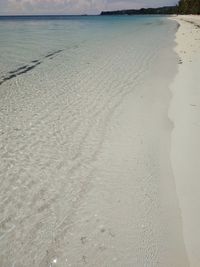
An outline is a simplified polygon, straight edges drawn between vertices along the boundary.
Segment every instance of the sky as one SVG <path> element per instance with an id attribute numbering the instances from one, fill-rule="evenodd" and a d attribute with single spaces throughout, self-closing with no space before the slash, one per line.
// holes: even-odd
<path id="1" fill-rule="evenodd" d="M 172 5 L 176 4 L 178 0 L 0 0 L 0 15 L 19 15 L 48 14 L 99 14 L 103 10 L 133 9 L 145 7 L 154 7 Z"/>

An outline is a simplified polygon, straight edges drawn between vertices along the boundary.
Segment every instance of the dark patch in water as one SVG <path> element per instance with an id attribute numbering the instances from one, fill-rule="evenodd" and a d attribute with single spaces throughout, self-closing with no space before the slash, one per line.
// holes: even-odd
<path id="1" fill-rule="evenodd" d="M 14 78 L 18 76 L 26 73 L 34 69 L 34 68 L 42 63 L 40 60 L 32 60 L 31 63 L 31 65 L 25 65 L 20 67 L 15 70 L 8 72 L 7 76 L 2 77 L 0 80 L 0 85 L 9 80 Z M 46 58 L 53 59 L 53 56 L 62 52 L 64 50 L 59 50 L 49 53 L 45 56 L 43 57 Z M 35 64 L 32 64 L 33 63 Z"/>
<path id="2" fill-rule="evenodd" d="M 38 63 L 40 61 L 38 60 L 35 60 L 31 61 L 31 63 Z"/>
<path id="3" fill-rule="evenodd" d="M 41 64 L 40 60 L 39 62 L 38 60 L 37 63 L 33 65 L 29 66 L 28 65 L 21 67 L 20 67 L 17 69 L 13 71 L 10 71 L 8 76 L 4 77 L 0 82 L 0 85 L 7 81 L 16 77 L 23 74 L 28 72 L 29 71 L 30 71 L 36 67 L 37 66 Z"/>
<path id="4" fill-rule="evenodd" d="M 64 50 L 59 50 L 52 52 L 46 55 L 45 58 L 48 58 L 53 56 L 63 51 Z"/>
<path id="5" fill-rule="evenodd" d="M 17 73 L 18 71 L 26 69 L 28 66 L 29 65 L 25 65 L 21 67 L 20 67 L 13 71 L 10 71 L 9 74 Z"/>
<path id="6" fill-rule="evenodd" d="M 16 75 L 20 75 L 26 73 L 31 70 L 33 69 L 37 66 L 41 64 L 41 62 L 36 63 L 35 65 L 29 66 L 24 70 L 23 70 L 19 73 Z"/>
<path id="7" fill-rule="evenodd" d="M 15 74 L 13 74 L 8 77 L 7 78 L 7 79 L 11 79 L 16 77 L 18 75 Z"/>

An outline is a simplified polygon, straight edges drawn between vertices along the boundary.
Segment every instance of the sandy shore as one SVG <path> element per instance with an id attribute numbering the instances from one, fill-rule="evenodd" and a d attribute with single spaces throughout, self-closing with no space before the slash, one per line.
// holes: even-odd
<path id="1" fill-rule="evenodd" d="M 200 184 L 200 159 L 199 155 L 200 147 L 200 90 L 200 32 L 200 16 L 179 16 L 175 18 L 180 25 L 176 38 L 177 45 L 176 50 L 180 58 L 180 64 L 178 73 L 171 87 L 173 95 L 169 115 L 174 124 L 174 129 L 172 133 L 172 148 L 171 153 L 172 165 L 175 178 L 176 186 L 182 217 L 184 240 L 190 264 L 193 267 L 198 267 L 200 262 L 200 255 L 199 251 L 200 247 L 200 227 L 200 196 L 199 192 Z"/>
<path id="2" fill-rule="evenodd" d="M 179 201 L 183 210 L 182 200 L 178 199 L 170 157 L 172 124 L 168 116 L 171 94 L 169 87 L 177 71 L 177 54 L 172 50 L 175 45 L 174 37 L 177 30 L 177 24 L 163 17 L 147 17 L 125 17 L 109 18 L 107 23 L 99 18 L 84 18 L 87 23 L 60 21 L 35 21 L 25 27 L 23 22 L 19 22 L 15 35 L 18 41 L 12 42 L 27 51 L 36 51 L 36 55 L 31 59 L 19 49 L 9 47 L 20 61 L 22 57 L 27 61 L 16 69 L 8 64 L 0 88 L 0 176 L 0 267 L 145 267 L 189 267 L 185 250 Z M 176 136 L 183 142 L 179 137 L 180 128 L 175 128 L 173 138 L 173 164 L 177 167 L 176 158 L 180 153 L 188 155 L 177 148 Z M 44 54 L 37 53 L 38 36 L 44 36 L 41 42 L 42 47 L 47 47 Z M 7 47 L 10 43 L 10 25 L 4 25 L 4 31 Z M 1 50 L 8 63 L 9 54 L 6 47 Z M 74 32 L 79 37 L 73 45 L 69 41 L 71 36 L 73 41 Z M 30 33 L 30 44 L 26 44 L 27 28 Z M 178 195 L 181 196 L 178 176 L 176 172 Z M 196 112 L 198 106 L 189 106 L 192 112 Z M 193 64 L 184 59 L 181 68 L 188 64 Z M 26 35 L 19 39 L 21 31 Z M 174 85 L 175 90 L 184 87 Z M 16 23 L 11 22 L 12 27 L 16 27 Z M 180 110 L 181 117 L 186 113 Z M 193 232 L 197 237 L 198 229 Z M 179 82 L 185 81 L 181 76 Z M 192 100 L 191 105 L 198 104 Z"/>

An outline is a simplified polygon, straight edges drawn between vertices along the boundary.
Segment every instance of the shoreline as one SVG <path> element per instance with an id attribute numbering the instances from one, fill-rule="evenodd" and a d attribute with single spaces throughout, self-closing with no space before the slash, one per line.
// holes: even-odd
<path id="1" fill-rule="evenodd" d="M 0 266 L 55 266 L 56 262 L 60 266 L 86 266 L 147 266 L 184 267 L 189 266 L 183 234 L 182 223 L 179 201 L 171 159 L 171 135 L 173 125 L 168 115 L 172 94 L 169 89 L 178 72 L 178 57 L 175 51 L 175 35 L 177 31 L 177 23 L 166 18 L 142 18 L 133 25 L 131 17 L 121 24 L 118 19 L 113 23 L 108 22 L 105 32 L 105 20 L 99 29 L 99 20 L 86 24 L 88 30 L 82 35 L 83 28 L 76 27 L 80 37 L 73 39 L 74 29 L 69 21 L 69 33 L 63 41 L 50 46 L 51 40 L 58 39 L 62 31 L 49 21 L 46 34 L 42 31 L 45 41 L 45 56 L 33 55 L 34 59 L 29 59 L 29 54 L 14 50 L 20 57 L 25 57 L 28 65 L 22 67 L 27 70 L 37 58 L 41 64 L 22 76 L 17 75 L 21 69 L 7 67 L 11 74 L 16 73 L 16 76 L 2 84 L 0 101 L 3 121 L 2 142 L 3 159 L 2 164 L 5 178 L 2 182 L 2 199 L 5 204 L 1 207 L 3 220 L 0 226 Z M 70 36 L 78 46 L 66 50 L 61 48 L 67 44 Z M 17 37 L 15 43 L 23 44 L 27 51 L 37 50 L 25 42 Z M 56 30 L 52 39 L 47 39 L 54 26 Z M 52 55 L 54 50 L 58 55 L 48 60 L 48 55 Z M 64 28 L 63 36 L 67 34 L 62 23 L 59 28 Z M 9 56 L 6 52 L 5 62 L 9 61 Z M 12 213 L 17 204 L 18 213 Z M 57 53 L 58 49 L 63 49 L 61 54 Z M 30 32 L 34 30 L 30 23 Z M 91 34 L 91 30 L 99 33 Z M 5 33 L 9 32 L 5 26 Z M 176 148 L 176 141 L 172 148 Z"/>
<path id="2" fill-rule="evenodd" d="M 200 133 L 200 95 L 198 86 L 200 83 L 199 69 L 200 65 L 200 16 L 194 15 L 190 15 L 186 16 L 179 16 L 171 18 L 170 19 L 176 20 L 180 26 L 176 34 L 176 41 L 177 45 L 175 50 L 179 57 L 180 58 L 178 72 L 170 88 L 172 93 L 172 98 L 169 110 L 169 117 L 174 125 L 171 137 L 171 160 L 175 181 L 177 194 L 182 217 L 182 225 L 184 242 L 189 261 L 191 267 L 198 267 L 200 260 L 199 250 L 200 244 L 198 237 L 200 233 L 199 227 L 200 223 L 199 207 L 200 209 L 200 198 L 198 190 L 200 186 L 200 164 L 198 152 L 200 148 L 200 143 L 199 139 Z"/>

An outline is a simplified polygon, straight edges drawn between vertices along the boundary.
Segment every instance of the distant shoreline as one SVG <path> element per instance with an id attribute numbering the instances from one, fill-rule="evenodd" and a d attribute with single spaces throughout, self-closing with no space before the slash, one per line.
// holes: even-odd
<path id="1" fill-rule="evenodd" d="M 111 15 L 172 15 L 177 14 L 178 8 L 177 6 L 166 6 L 162 7 L 154 8 L 150 8 L 132 9 L 123 10 L 107 11 L 102 11 L 100 15 L 102 16 Z"/>

